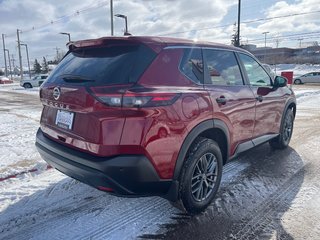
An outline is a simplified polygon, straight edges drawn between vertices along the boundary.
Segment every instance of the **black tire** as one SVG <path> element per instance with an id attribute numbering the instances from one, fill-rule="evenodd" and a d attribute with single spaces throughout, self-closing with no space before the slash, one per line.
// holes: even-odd
<path id="1" fill-rule="evenodd" d="M 24 83 L 23 86 L 25 88 L 32 88 L 32 85 L 29 83 Z"/>
<path id="2" fill-rule="evenodd" d="M 184 208 L 188 214 L 192 215 L 197 214 L 205 210 L 212 201 L 218 190 L 221 181 L 223 164 L 221 151 L 217 143 L 210 139 L 198 137 L 192 145 L 187 158 L 184 163 L 180 177 L 179 196 Z"/>
<path id="3" fill-rule="evenodd" d="M 294 82 L 294 84 L 302 84 L 302 81 L 300 79 L 296 79 Z"/>
<path id="4" fill-rule="evenodd" d="M 283 117 L 283 121 L 281 124 L 280 131 L 280 135 L 277 137 L 269 141 L 270 146 L 275 149 L 282 149 L 286 148 L 289 144 L 290 140 L 292 136 L 294 121 L 294 115 L 292 109 L 288 109 L 285 114 L 286 114 L 284 118 Z"/>

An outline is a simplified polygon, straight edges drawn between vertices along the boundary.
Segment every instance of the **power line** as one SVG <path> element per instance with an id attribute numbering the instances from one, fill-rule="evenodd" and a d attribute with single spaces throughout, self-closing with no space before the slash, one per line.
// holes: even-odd
<path id="1" fill-rule="evenodd" d="M 79 10 L 76 11 L 70 14 L 61 16 L 56 19 L 42 25 L 36 26 L 36 27 L 34 26 L 31 28 L 23 30 L 22 28 L 21 32 L 24 33 L 30 32 L 32 31 L 39 30 L 52 25 L 77 16 L 81 14 L 84 14 L 91 11 L 103 7 L 101 6 L 105 6 L 109 1 L 109 0 L 107 1 L 101 1 L 96 4 L 98 5 L 92 6 L 88 6 Z M 15 37 L 15 34 L 6 34 L 6 37 Z"/>
<path id="2" fill-rule="evenodd" d="M 241 24 L 253 23 L 257 22 L 274 20 L 275 19 L 285 18 L 289 17 L 305 15 L 309 14 L 320 13 L 320 10 L 316 11 L 304 12 L 303 13 L 291 14 L 273 17 L 250 20 L 242 21 Z M 172 32 L 160 34 L 159 36 L 163 36 L 174 35 L 178 34 L 191 32 L 196 31 L 200 31 L 212 29 L 223 28 L 228 27 L 234 25 L 234 23 L 230 23 L 228 24 L 220 25 L 209 27 L 200 28 L 188 30 L 186 31 Z"/>

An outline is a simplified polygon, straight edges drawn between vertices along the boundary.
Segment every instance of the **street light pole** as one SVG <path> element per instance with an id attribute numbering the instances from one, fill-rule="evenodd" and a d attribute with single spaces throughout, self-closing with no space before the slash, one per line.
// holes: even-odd
<path id="1" fill-rule="evenodd" d="M 9 73 L 11 77 L 12 80 L 12 73 L 11 62 L 9 49 L 5 49 L 5 50 L 8 54 L 9 68 Z"/>
<path id="2" fill-rule="evenodd" d="M 110 18 L 111 22 L 111 36 L 115 35 L 114 34 L 114 30 L 113 15 L 113 0 L 110 0 L 110 14 L 111 20 Z"/>
<path id="3" fill-rule="evenodd" d="M 71 42 L 71 37 L 70 33 L 64 32 L 60 32 L 60 34 L 64 35 L 68 35 L 69 42 Z"/>
<path id="4" fill-rule="evenodd" d="M 22 63 L 21 50 L 19 33 L 20 31 L 21 30 L 17 29 L 17 33 L 18 49 L 19 58 L 20 68 L 20 77 L 22 81 L 23 79 L 23 68 Z"/>
<path id="5" fill-rule="evenodd" d="M 265 36 L 265 48 L 264 61 L 265 63 L 266 57 L 266 44 L 267 34 L 270 32 L 263 32 L 262 34 L 266 35 Z"/>
<path id="6" fill-rule="evenodd" d="M 7 77 L 8 76 L 7 71 L 7 66 L 6 55 L 5 46 L 5 42 L 4 37 L 5 39 L 5 34 L 2 34 L 3 47 L 4 55 L 5 69 L 5 76 Z"/>
<path id="7" fill-rule="evenodd" d="M 241 0 L 239 0 L 238 3 L 238 24 L 237 28 L 238 26 L 237 33 L 237 39 L 236 46 L 239 47 L 240 47 L 240 23 L 241 7 Z"/>
<path id="8" fill-rule="evenodd" d="M 29 76 L 31 80 L 31 75 L 30 64 L 28 51 L 28 47 L 27 44 L 20 43 L 22 44 L 19 44 L 26 47 L 26 51 L 28 64 Z"/>
<path id="9" fill-rule="evenodd" d="M 114 16 L 121 18 L 123 18 L 125 21 L 125 30 L 124 35 L 130 35 L 128 31 L 127 16 L 122 14 L 117 14 Z"/>

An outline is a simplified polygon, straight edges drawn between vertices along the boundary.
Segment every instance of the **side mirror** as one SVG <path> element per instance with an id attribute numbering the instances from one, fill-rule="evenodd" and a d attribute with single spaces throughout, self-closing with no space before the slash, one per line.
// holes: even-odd
<path id="1" fill-rule="evenodd" d="M 274 82 L 273 87 L 276 88 L 283 87 L 287 85 L 288 80 L 284 77 L 280 76 L 276 76 Z"/>

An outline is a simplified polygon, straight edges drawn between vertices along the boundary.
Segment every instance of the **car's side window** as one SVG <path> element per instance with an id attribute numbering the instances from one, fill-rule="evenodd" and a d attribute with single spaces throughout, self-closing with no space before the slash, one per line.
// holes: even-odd
<path id="1" fill-rule="evenodd" d="M 203 51 L 207 73 L 205 77 L 205 83 L 215 85 L 232 85 L 230 86 L 239 85 L 244 85 L 243 81 L 239 66 L 235 56 L 233 52 L 229 51 L 221 50 L 208 49 L 204 49 Z"/>
<path id="2" fill-rule="evenodd" d="M 257 61 L 253 58 L 245 54 L 239 54 L 241 60 L 244 66 L 247 73 L 248 78 L 251 86 L 271 86 L 271 79 L 270 77 Z"/>
<path id="3" fill-rule="evenodd" d="M 199 48 L 186 48 L 185 50 L 184 48 L 184 53 L 179 66 L 180 71 L 187 77 L 191 80 L 196 83 L 203 83 L 203 63 L 201 49 Z"/>

